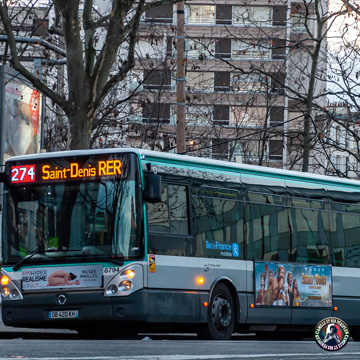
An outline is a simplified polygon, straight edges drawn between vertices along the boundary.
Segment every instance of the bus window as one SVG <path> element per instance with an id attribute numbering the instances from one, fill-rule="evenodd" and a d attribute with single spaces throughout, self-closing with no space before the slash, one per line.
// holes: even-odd
<path id="1" fill-rule="evenodd" d="M 188 235 L 189 233 L 188 217 L 187 196 L 187 187 L 173 184 L 168 184 L 169 211 L 170 234 Z"/>
<path id="2" fill-rule="evenodd" d="M 322 201 L 308 199 L 292 198 L 292 205 L 290 209 L 290 228 L 292 236 L 292 256 L 291 260 L 297 262 L 319 263 L 326 264 L 330 263 L 330 254 L 328 246 L 329 242 L 324 225 L 329 221 L 326 219 L 327 213 L 323 211 L 325 210 L 319 211 L 320 209 L 324 209 Z M 325 215 L 325 222 L 322 220 Z"/>
<path id="3" fill-rule="evenodd" d="M 221 198 L 222 194 L 228 193 L 230 195 L 234 193 L 223 189 L 217 190 L 215 187 L 211 192 L 208 186 L 206 194 L 211 196 L 192 196 L 192 203 L 193 209 L 195 216 L 195 229 L 197 248 L 197 256 L 208 257 L 222 257 L 238 259 L 244 259 L 243 232 L 243 206 L 237 201 L 235 201 L 236 197 L 232 199 Z M 200 193 L 205 194 L 205 192 Z"/>
<path id="4" fill-rule="evenodd" d="M 194 254 L 193 238 L 190 234 L 190 230 L 188 218 L 187 186 L 173 184 L 169 184 L 162 182 L 162 201 L 154 204 L 147 203 L 148 237 L 148 243 L 149 253 L 162 255 L 189 256 Z"/>
<path id="5" fill-rule="evenodd" d="M 256 193 L 248 192 L 247 197 L 245 216 L 246 222 L 246 233 L 247 259 L 281 261 L 289 261 L 289 254 L 290 242 L 287 215 L 287 211 L 282 205 L 282 197 L 278 195 Z"/>
<path id="6" fill-rule="evenodd" d="M 148 226 L 148 232 L 158 232 L 179 235 L 189 235 L 187 198 L 187 190 L 186 186 L 162 183 L 162 198 L 161 202 L 153 204 L 147 202 Z"/>
<path id="7" fill-rule="evenodd" d="M 354 214 L 338 213 L 337 216 L 338 220 L 341 225 L 338 229 L 341 229 L 338 235 L 339 239 L 344 239 L 344 243 L 345 247 L 344 251 L 345 253 L 345 261 L 344 265 L 348 267 L 360 267 L 360 249 L 359 240 L 360 224 L 360 220 L 359 216 Z"/>
<path id="8" fill-rule="evenodd" d="M 168 198 L 168 191 L 167 184 L 162 184 L 161 198 L 161 202 L 155 203 L 147 203 L 147 215 L 148 231 L 153 232 L 170 233 L 169 215 Z"/>

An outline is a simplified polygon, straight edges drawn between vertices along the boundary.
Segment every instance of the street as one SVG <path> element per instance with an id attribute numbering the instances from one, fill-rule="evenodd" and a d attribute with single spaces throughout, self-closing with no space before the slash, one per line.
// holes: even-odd
<path id="1" fill-rule="evenodd" d="M 80 340 L 76 331 L 52 329 L 21 329 L 6 327 L 0 320 L 0 360 L 21 358 L 39 360 L 133 360 L 206 360 L 257 359 L 291 359 L 295 358 L 299 360 L 326 359 L 332 358 L 341 359 L 360 359 L 360 343 L 350 341 L 343 350 L 332 353 L 322 350 L 311 338 L 301 341 L 260 341 L 252 334 L 235 334 L 230 341 L 201 341 L 193 334 L 140 334 L 134 338 L 110 340 Z"/>
<path id="2" fill-rule="evenodd" d="M 94 341 L 61 339 L 55 340 L 42 339 L 36 340 L 17 339 L 5 340 L 0 340 L 0 360 L 20 358 L 45 360 L 49 359 L 56 360 L 81 360 L 85 359 L 94 360 L 195 360 L 258 359 L 297 359 L 301 360 L 322 359 L 360 359 L 360 344 L 353 342 L 348 343 L 346 347 L 340 351 L 333 353 L 326 352 L 318 347 L 314 341 L 266 341 L 244 340 L 234 340 L 226 342 L 218 341 L 205 341 L 191 340 L 177 340 L 175 336 L 173 340 L 151 340 L 151 337 L 146 336 L 141 340 L 122 340 Z"/>

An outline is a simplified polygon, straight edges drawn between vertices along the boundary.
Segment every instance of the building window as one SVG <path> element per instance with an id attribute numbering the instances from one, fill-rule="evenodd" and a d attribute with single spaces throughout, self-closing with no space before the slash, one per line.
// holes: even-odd
<path id="1" fill-rule="evenodd" d="M 139 70 L 133 70 L 129 72 L 129 78 L 128 76 L 129 82 L 129 90 L 130 92 L 139 91 L 143 89 L 142 83 L 143 81 L 143 71 Z"/>
<path id="2" fill-rule="evenodd" d="M 232 40 L 232 58 L 260 59 L 271 59 L 271 53 L 270 48 L 268 42 L 264 41 L 258 41 L 256 44 L 256 41 L 252 42 L 247 42 L 239 40 Z"/>
<path id="3" fill-rule="evenodd" d="M 219 25 L 231 25 L 232 23 L 232 6 L 230 5 L 216 5 L 216 24 Z"/>
<path id="4" fill-rule="evenodd" d="M 250 107 L 246 106 L 232 106 L 231 109 L 231 118 L 230 125 L 235 126 L 247 127 L 250 121 L 250 111 L 251 113 Z"/>
<path id="5" fill-rule="evenodd" d="M 288 121 L 289 126 L 288 126 L 290 130 L 295 130 L 300 131 L 303 129 L 304 123 L 304 114 L 301 112 L 290 112 L 288 113 L 289 119 L 289 123 Z"/>
<path id="6" fill-rule="evenodd" d="M 297 13 L 293 13 L 291 17 L 292 29 L 293 32 L 307 32 L 307 26 L 311 32 L 312 30 L 311 25 L 312 23 L 311 18 L 310 20 L 309 15 L 307 16 L 304 14 L 303 14 L 296 12 Z"/>
<path id="7" fill-rule="evenodd" d="M 231 58 L 231 39 L 217 39 L 215 42 L 215 57 L 218 58 Z"/>
<path id="8" fill-rule="evenodd" d="M 145 70 L 144 73 L 144 80 L 143 85 L 144 89 L 149 90 L 171 90 L 171 72 L 167 70 Z"/>
<path id="9" fill-rule="evenodd" d="M 132 103 L 130 104 L 129 115 L 129 121 L 133 123 L 142 123 L 142 117 L 143 109 L 141 105 L 137 103 Z"/>
<path id="10" fill-rule="evenodd" d="M 187 72 L 186 77 L 186 84 L 188 91 L 204 91 L 204 92 L 213 90 L 214 75 L 213 72 Z"/>
<path id="11" fill-rule="evenodd" d="M 271 13 L 272 7 L 256 6 L 234 6 L 233 11 L 233 25 L 254 26 L 267 26 L 271 25 Z"/>
<path id="12" fill-rule="evenodd" d="M 259 74 L 241 74 L 233 73 L 231 76 L 231 90 L 235 92 L 239 92 L 248 93 L 263 92 L 267 91 L 269 86 L 267 78 Z"/>
<path id="13" fill-rule="evenodd" d="M 285 59 L 286 53 L 286 41 L 283 39 L 274 39 L 272 42 L 272 59 Z"/>
<path id="14" fill-rule="evenodd" d="M 168 104 L 162 104 L 156 103 L 158 104 L 144 104 L 143 109 L 143 117 L 142 122 L 145 123 L 163 123 L 168 124 L 170 121 L 170 105 Z"/>
<path id="15" fill-rule="evenodd" d="M 173 37 L 168 36 L 166 39 L 166 58 L 175 58 L 177 53 L 176 48 L 176 39 Z"/>
<path id="16" fill-rule="evenodd" d="M 228 72 L 215 72 L 214 77 L 214 91 L 225 92 L 231 91 L 230 90 L 230 73 Z"/>
<path id="17" fill-rule="evenodd" d="M 280 94 L 284 94 L 285 78 L 285 73 L 277 72 L 279 73 L 272 73 L 271 76 L 271 92 L 273 93 Z"/>
<path id="18" fill-rule="evenodd" d="M 230 109 L 229 105 L 215 105 L 214 108 L 213 119 L 214 125 L 229 125 L 230 113 Z"/>
<path id="19" fill-rule="evenodd" d="M 162 4 L 162 5 L 154 7 L 150 9 L 145 12 L 145 22 L 156 23 L 161 23 L 172 24 L 173 22 L 173 4 Z"/>
<path id="20" fill-rule="evenodd" d="M 162 37 L 153 37 L 149 36 L 151 37 L 146 37 L 139 39 L 135 49 L 136 58 L 140 58 L 141 59 L 145 58 L 158 59 L 162 59 L 164 56 L 164 38 Z"/>
<path id="21" fill-rule="evenodd" d="M 266 107 L 252 106 L 248 106 L 231 106 L 231 114 L 230 125 L 243 128 L 257 128 L 265 126 L 266 114 Z"/>
<path id="22" fill-rule="evenodd" d="M 186 23 L 189 24 L 214 24 L 215 22 L 215 6 L 209 5 L 188 5 L 187 8 L 187 12 Z"/>
<path id="23" fill-rule="evenodd" d="M 199 106 L 193 105 L 195 106 L 187 106 L 186 109 L 186 125 L 189 126 L 209 126 L 212 124 L 212 120 L 213 108 L 209 106 Z"/>
<path id="24" fill-rule="evenodd" d="M 287 18 L 287 6 L 274 6 L 273 9 L 273 26 L 286 26 Z"/>
<path id="25" fill-rule="evenodd" d="M 269 143 L 269 160 L 277 161 L 281 161 L 283 157 L 283 140 L 270 140 Z"/>
<path id="26" fill-rule="evenodd" d="M 188 39 L 188 57 L 191 58 L 198 58 L 202 60 L 214 56 L 215 49 L 215 45 L 214 40 L 208 39 Z"/>
<path id="27" fill-rule="evenodd" d="M 337 127 L 336 128 L 336 144 L 339 145 L 340 145 L 341 139 L 341 130 L 339 126 Z"/>
<path id="28" fill-rule="evenodd" d="M 283 126 L 284 120 L 284 107 L 273 106 L 270 110 L 270 126 L 273 127 L 279 126 Z"/>

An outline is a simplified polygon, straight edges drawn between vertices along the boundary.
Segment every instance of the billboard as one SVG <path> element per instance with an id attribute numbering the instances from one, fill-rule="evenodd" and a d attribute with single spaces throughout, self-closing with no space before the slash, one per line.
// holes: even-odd
<path id="1" fill-rule="evenodd" d="M 40 151 L 41 133 L 41 123 L 42 95 L 36 90 L 22 77 L 12 69 L 4 66 L 1 69 L 1 88 L 2 129 L 2 138 L 1 140 L 2 146 L 1 150 L 2 160 L 5 161 L 10 157 L 16 155 L 20 155 L 36 153 Z"/>
<path id="2" fill-rule="evenodd" d="M 332 307 L 332 275 L 331 266 L 327 265 L 320 265 L 298 264 L 267 262 L 255 262 L 255 296 L 256 306 L 263 306 L 312 307 Z"/>

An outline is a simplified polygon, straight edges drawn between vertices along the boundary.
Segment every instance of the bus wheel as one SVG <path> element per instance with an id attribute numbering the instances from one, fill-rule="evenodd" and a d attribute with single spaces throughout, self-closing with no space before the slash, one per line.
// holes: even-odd
<path id="1" fill-rule="evenodd" d="M 208 320 L 206 324 L 201 324 L 198 330 L 198 337 L 201 339 L 226 340 L 230 339 L 234 330 L 235 322 L 235 311 L 233 298 L 227 286 L 221 283 L 215 286 L 215 288 L 211 297 L 210 304 L 208 310 Z"/>

